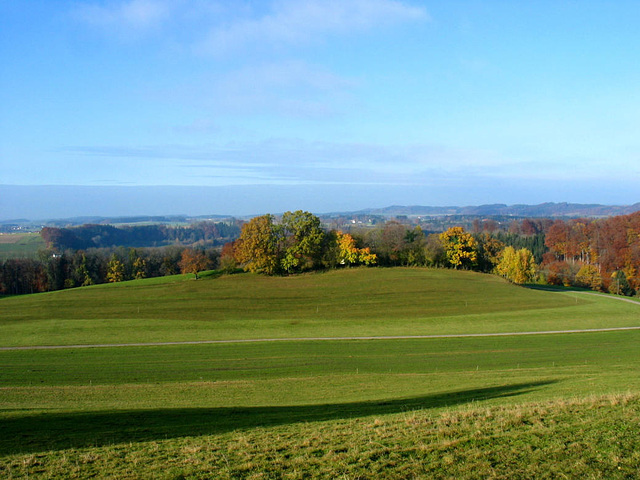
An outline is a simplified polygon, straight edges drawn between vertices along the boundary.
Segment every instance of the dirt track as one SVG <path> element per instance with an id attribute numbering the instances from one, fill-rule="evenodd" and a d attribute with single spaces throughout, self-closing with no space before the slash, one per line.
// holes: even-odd
<path id="1" fill-rule="evenodd" d="M 546 331 L 514 332 L 492 333 L 458 334 L 424 335 L 375 336 L 318 337 L 271 338 L 218 340 L 188 341 L 166 342 L 133 343 L 68 345 L 27 346 L 0 347 L 0 351 L 15 350 L 34 350 L 82 348 L 132 347 L 151 346 L 190 345 L 213 344 L 247 343 L 293 341 L 333 341 L 356 340 L 383 340 L 406 339 L 427 339 L 450 338 L 490 337 L 511 336 L 544 335 L 559 334 L 588 333 L 633 330 L 640 330 L 640 325 L 630 327 L 622 327 L 591 329 Z"/>

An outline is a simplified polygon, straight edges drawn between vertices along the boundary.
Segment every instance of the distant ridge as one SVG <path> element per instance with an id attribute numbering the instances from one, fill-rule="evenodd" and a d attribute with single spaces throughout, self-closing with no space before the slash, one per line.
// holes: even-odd
<path id="1" fill-rule="evenodd" d="M 456 215 L 483 216 L 549 217 L 605 217 L 619 215 L 624 215 L 640 211 L 640 202 L 631 205 L 623 206 L 592 204 L 554 203 L 549 202 L 536 205 L 530 205 L 518 204 L 514 205 L 498 204 L 459 207 L 453 206 L 438 207 L 434 206 L 392 206 L 375 209 L 367 209 L 350 213 L 386 216 L 404 215 L 409 216 L 433 216 Z"/>
<path id="2" fill-rule="evenodd" d="M 640 211 L 640 202 L 630 205 L 579 204 L 563 202 L 559 203 L 549 202 L 536 205 L 516 204 L 512 205 L 500 204 L 489 204 L 477 206 L 427 206 L 413 205 L 409 206 L 395 205 L 382 208 L 371 208 L 354 211 L 312 212 L 321 217 L 342 217 L 365 216 L 394 217 L 402 216 L 413 217 L 461 216 L 480 217 L 556 218 L 602 218 L 620 215 L 626 215 Z M 228 215 L 223 214 L 191 215 L 132 215 L 106 216 L 92 215 L 42 218 L 33 220 L 23 218 L 4 220 L 0 220 L 0 229 L 15 225 L 64 227 L 88 224 L 125 224 L 148 223 L 152 224 L 191 223 L 208 220 L 221 221 L 233 219 L 242 219 L 247 220 L 258 215 Z M 273 215 L 279 215 L 283 212 L 272 211 Z"/>

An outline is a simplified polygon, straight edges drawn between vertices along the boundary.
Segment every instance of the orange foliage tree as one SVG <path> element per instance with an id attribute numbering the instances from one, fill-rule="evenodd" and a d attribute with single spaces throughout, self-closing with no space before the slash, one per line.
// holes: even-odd
<path id="1" fill-rule="evenodd" d="M 203 252 L 193 249 L 185 249 L 182 253 L 179 265 L 182 273 L 193 273 L 198 280 L 198 273 L 206 269 L 209 263 L 207 258 Z"/>

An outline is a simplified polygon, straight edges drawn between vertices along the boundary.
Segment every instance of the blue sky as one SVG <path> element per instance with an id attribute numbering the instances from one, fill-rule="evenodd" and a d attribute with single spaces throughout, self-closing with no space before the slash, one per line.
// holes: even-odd
<path id="1" fill-rule="evenodd" d="M 179 205 L 173 213 L 258 213 L 303 208 L 318 212 L 335 210 L 344 191 L 344 210 L 397 204 L 458 205 L 557 201 L 626 204 L 640 202 L 640 3 L 633 1 L 453 1 L 333 0 L 221 1 L 205 0 L 0 0 L 0 184 L 13 186 L 62 185 L 101 187 L 177 186 L 217 187 L 220 192 L 234 191 L 234 199 L 220 193 L 214 205 Z M 130 213 L 153 213 L 154 201 L 129 206 Z M 256 184 L 264 194 L 239 201 Z M 0 207 L 20 213 L 5 194 Z M 98 200 L 92 211 L 110 213 Z"/>

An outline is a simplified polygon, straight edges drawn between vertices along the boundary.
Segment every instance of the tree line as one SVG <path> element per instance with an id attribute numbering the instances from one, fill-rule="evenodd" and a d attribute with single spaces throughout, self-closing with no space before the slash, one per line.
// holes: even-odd
<path id="1" fill-rule="evenodd" d="M 633 214 L 602 219 L 575 219 L 566 221 L 558 220 L 553 223 L 546 233 L 545 244 L 548 249 L 543 262 L 547 273 L 546 280 L 552 284 L 577 286 L 626 295 L 632 295 L 640 289 L 640 211 Z"/>
<path id="2" fill-rule="evenodd" d="M 219 268 L 230 273 L 238 268 L 270 275 L 284 275 L 314 270 L 358 266 L 423 266 L 473 270 L 500 275 L 516 283 L 536 282 L 569 286 L 576 286 L 626 295 L 635 295 L 640 289 L 640 213 L 603 219 L 573 219 L 569 220 L 527 219 L 512 222 L 507 231 L 497 229 L 491 220 L 474 223 L 471 232 L 459 226 L 447 228 L 444 232 L 425 232 L 418 226 L 394 220 L 370 227 L 354 228 L 347 232 L 323 226 L 320 219 L 311 213 L 298 210 L 278 217 L 268 214 L 235 225 L 237 234 L 221 247 L 220 231 L 207 224 L 209 237 L 200 233 L 187 239 L 201 238 L 197 246 L 215 238 L 208 247 L 108 248 L 68 249 L 61 253 L 53 247 L 57 233 L 45 232 L 50 249 L 40 253 L 39 260 L 8 260 L 0 265 L 0 294 L 32 293 L 112 281 L 167 275 L 183 272 L 197 273 L 208 268 Z M 75 238 L 87 238 L 92 233 L 113 231 L 86 225 Z M 226 234 L 234 236 L 230 229 Z"/>
<path id="3" fill-rule="evenodd" d="M 452 227 L 439 234 L 427 234 L 418 226 L 409 226 L 396 221 L 390 221 L 377 228 L 345 233 L 339 230 L 324 230 L 319 218 L 306 211 L 286 212 L 280 219 L 270 214 L 257 217 L 242 226 L 239 238 L 223 248 L 221 256 L 221 267 L 231 270 L 240 267 L 247 271 L 262 273 L 269 275 L 286 274 L 322 269 L 346 267 L 358 265 L 448 267 L 493 272 L 500 263 L 506 244 L 487 232 L 472 234 L 460 227 Z M 528 265 L 536 264 L 532 254 L 527 250 Z M 529 281 L 533 278 L 529 275 L 524 277 L 517 275 L 517 281 Z"/>
<path id="4" fill-rule="evenodd" d="M 507 232 L 491 228 L 491 222 L 484 223 L 485 229 L 478 222 L 470 233 L 461 227 L 451 227 L 440 233 L 424 233 L 421 228 L 396 221 L 389 221 L 374 228 L 355 229 L 348 233 L 337 230 L 323 231 L 319 219 L 308 212 L 286 212 L 279 221 L 272 215 L 257 217 L 243 225 L 239 239 L 224 246 L 221 261 L 232 269 L 239 266 L 246 270 L 270 275 L 361 264 L 387 266 L 423 266 L 465 269 L 498 274 L 515 283 L 536 282 L 569 286 L 576 286 L 625 295 L 635 295 L 640 289 L 640 213 L 597 220 L 573 219 L 569 220 L 527 219 L 512 222 Z"/>
<path id="5" fill-rule="evenodd" d="M 196 273 L 217 266 L 219 253 L 217 248 L 197 248 L 174 246 L 153 248 L 128 248 L 124 247 L 80 250 L 67 250 L 61 253 L 51 249 L 41 251 L 37 259 L 10 259 L 0 264 L 0 293 L 10 295 L 36 293 L 97 284 L 186 273 Z"/>
<path id="6" fill-rule="evenodd" d="M 59 251 L 70 250 L 84 250 L 92 248 L 110 248 L 115 246 L 136 247 L 153 247 L 171 244 L 193 245 L 197 243 L 203 246 L 220 246 L 232 239 L 237 238 L 240 230 L 240 222 L 236 221 L 228 223 L 222 222 L 207 222 L 203 221 L 186 226 L 173 226 L 160 224 L 154 225 L 140 225 L 116 227 L 109 225 L 90 224 L 74 227 L 65 228 L 45 227 L 41 230 L 41 235 L 49 248 Z"/>

